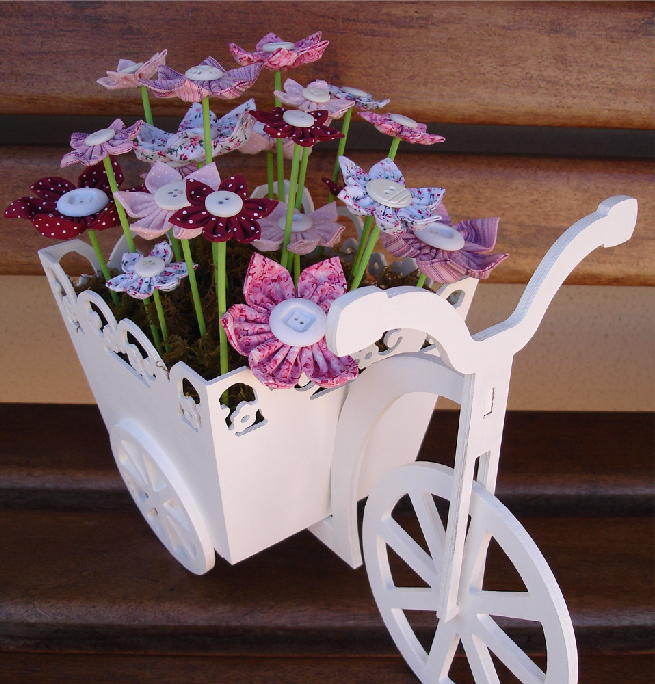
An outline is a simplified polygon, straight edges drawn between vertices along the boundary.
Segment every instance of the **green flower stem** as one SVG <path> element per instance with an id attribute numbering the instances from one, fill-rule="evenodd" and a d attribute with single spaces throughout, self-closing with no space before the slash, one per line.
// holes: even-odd
<path id="1" fill-rule="evenodd" d="M 273 151 L 266 151 L 267 163 L 267 171 L 268 193 L 268 198 L 273 200 L 275 196 L 274 185 L 274 166 Z"/>
<path id="2" fill-rule="evenodd" d="M 110 274 L 96 236 L 95 231 L 89 229 L 87 231 L 90 241 L 100 265 L 101 270 L 106 282 L 110 279 Z M 118 295 L 114 290 L 110 290 L 111 297 L 115 305 L 118 306 L 120 301 Z"/>
<path id="3" fill-rule="evenodd" d="M 164 344 L 166 352 L 170 352 L 170 348 L 168 342 L 168 333 L 167 326 L 165 320 L 164 313 L 159 293 L 156 288 L 153 293 L 153 298 L 154 300 L 160 326 L 164 340 Z"/>
<path id="4" fill-rule="evenodd" d="M 284 237 L 283 241 L 281 259 L 281 264 L 284 268 L 288 268 L 287 264 L 288 260 L 288 252 L 287 247 L 289 243 L 294 210 L 296 189 L 298 176 L 300 152 L 301 148 L 297 143 L 294 147 L 290 179 L 289 194 L 288 198 Z"/>
<path id="5" fill-rule="evenodd" d="M 298 181 L 298 187 L 296 191 L 296 199 L 295 208 L 299 210 L 301 209 L 303 196 L 304 192 L 305 180 L 309 156 L 311 148 L 309 147 L 304 147 L 303 149 L 301 162 Z"/>
<path id="6" fill-rule="evenodd" d="M 174 253 L 175 259 L 178 262 L 182 260 L 182 254 L 180 245 L 179 240 L 175 238 L 173 234 L 173 230 L 172 229 L 168 232 L 171 244 Z"/>
<path id="7" fill-rule="evenodd" d="M 341 131 L 345 136 L 339 140 L 337 154 L 334 171 L 332 177 L 333 182 L 337 184 L 340 171 L 339 159 L 344 153 L 349 130 L 353 107 L 350 107 L 344 115 Z M 330 193 L 328 200 L 328 203 L 336 200 L 336 198 Z"/>
<path id="8" fill-rule="evenodd" d="M 388 158 L 389 158 L 393 161 L 395 158 L 396 154 L 399 144 L 401 141 L 401 139 L 397 137 L 394 137 L 388 154 Z"/>
<path id="9" fill-rule="evenodd" d="M 374 247 L 378 239 L 380 232 L 380 228 L 376 225 L 373 230 L 371 235 L 367 242 L 364 252 L 356 270 L 354 278 L 350 287 L 351 291 L 358 288 L 361 281 L 367 268 L 368 263 Z"/>
<path id="10" fill-rule="evenodd" d="M 211 123 L 209 105 L 209 97 L 205 97 L 202 101 L 203 124 L 204 132 L 204 140 L 205 164 L 211 164 L 213 157 L 213 152 L 211 134 Z"/>
<path id="11" fill-rule="evenodd" d="M 144 114 L 145 119 L 147 124 L 153 125 L 153 119 L 149 99 L 147 90 L 146 86 L 141 86 L 141 92 L 143 104 Z"/>
<path id="12" fill-rule="evenodd" d="M 426 280 L 426 275 L 423 273 L 421 273 L 417 281 L 416 286 L 416 287 L 423 288 Z"/>
<path id="13" fill-rule="evenodd" d="M 284 159 L 283 140 L 279 138 L 276 142 L 277 164 L 278 193 L 278 198 L 281 202 L 285 200 L 284 175 Z M 282 90 L 281 77 L 281 72 L 277 71 L 274 72 L 275 86 L 275 90 Z M 275 107 L 280 107 L 282 102 L 275 96 Z"/>
<path id="14" fill-rule="evenodd" d="M 206 325 L 201 305 L 191 252 L 188 240 L 182 238 L 181 243 L 188 274 L 189 282 L 192 292 L 194 306 L 201 338 L 206 334 Z"/>
<path id="15" fill-rule="evenodd" d="M 218 304 L 220 363 L 221 376 L 229 371 L 228 361 L 228 343 L 226 334 L 224 329 L 220 322 L 220 318 L 224 315 L 227 309 L 226 298 L 226 242 L 212 242 L 212 251 L 215 273 L 215 280 Z"/>
<path id="16" fill-rule="evenodd" d="M 281 72 L 276 70 L 274 73 L 274 86 L 275 90 L 282 91 Z M 276 95 L 274 99 L 275 101 L 275 108 L 283 106 L 280 101 Z"/>
<path id="17" fill-rule="evenodd" d="M 104 166 L 111 190 L 114 195 L 115 202 L 120 221 L 128 246 L 129 252 L 135 252 L 136 250 L 133 239 L 131 234 L 127 216 L 124 209 L 115 196 L 118 191 L 118 187 L 109 156 L 106 156 L 103 160 Z"/>
<path id="18" fill-rule="evenodd" d="M 293 254 L 294 264 L 294 284 L 298 285 L 297 284 L 300 276 L 301 269 L 300 260 L 300 254 Z"/>
<path id="19" fill-rule="evenodd" d="M 360 237 L 359 244 L 354 259 L 351 273 L 354 275 L 361 259 L 363 251 L 364 251 L 373 222 L 374 218 L 373 216 L 366 216 Z"/>
<path id="20" fill-rule="evenodd" d="M 150 328 L 154 343 L 156 349 L 159 349 L 161 342 L 158 329 L 157 327 L 151 319 L 150 304 L 150 299 L 149 297 L 143 300 L 143 301 L 147 316 L 150 323 Z"/>

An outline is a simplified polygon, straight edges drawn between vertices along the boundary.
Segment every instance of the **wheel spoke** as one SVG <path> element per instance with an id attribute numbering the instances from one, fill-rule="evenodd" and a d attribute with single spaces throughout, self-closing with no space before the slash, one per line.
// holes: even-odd
<path id="1" fill-rule="evenodd" d="M 424 492 L 410 492 L 410 498 L 414 508 L 424 537 L 427 543 L 430 554 L 436 564 L 443 556 L 443 551 L 445 540 L 445 531 L 431 494 Z"/>
<path id="2" fill-rule="evenodd" d="M 437 626 L 426 664 L 426 669 L 429 673 L 435 671 L 437 672 L 437 682 L 450 682 L 447 676 L 456 652 L 459 641 L 459 637 L 454 628 L 452 621 L 446 622 L 440 620 Z"/>
<path id="3" fill-rule="evenodd" d="M 383 539 L 395 552 L 424 582 L 433 587 L 438 585 L 438 580 L 433 560 L 392 517 L 388 517 L 381 526 L 380 533 Z"/>
<path id="4" fill-rule="evenodd" d="M 174 518 L 177 523 L 188 533 L 192 531 L 192 527 L 184 510 L 176 499 L 172 498 L 169 498 L 163 502 L 163 506 L 170 517 Z"/>
<path id="5" fill-rule="evenodd" d="M 539 622 L 539 608 L 528 592 L 479 591 L 475 590 L 470 593 L 471 606 L 474 613 L 534 621 Z"/>
<path id="6" fill-rule="evenodd" d="M 415 587 L 402 588 L 393 587 L 388 589 L 386 597 L 390 607 L 404 610 L 425 611 L 437 611 L 438 593 L 431 588 Z"/>
<path id="7" fill-rule="evenodd" d="M 462 644 L 466 653 L 467 659 L 476 684 L 500 684 L 498 676 L 489 651 L 485 644 L 476 636 L 469 634 L 461 634 Z"/>
<path id="8" fill-rule="evenodd" d="M 145 472 L 148 478 L 151 488 L 154 492 L 158 492 L 164 488 L 167 483 L 163 475 L 157 465 L 150 460 L 146 455 L 143 455 L 144 472 Z"/>
<path id="9" fill-rule="evenodd" d="M 481 576 L 485 563 L 489 542 L 491 535 L 486 529 L 484 521 L 480 515 L 474 515 L 471 519 L 466 539 L 463 553 L 462 572 L 460 586 L 467 589 L 476 585 Z"/>
<path id="10" fill-rule="evenodd" d="M 121 459 L 120 464 L 122 468 L 143 491 L 147 494 L 147 490 L 150 489 L 148 481 L 145 475 L 140 468 L 138 462 L 133 458 L 131 454 L 126 451 L 126 455 L 125 459 Z"/>
<path id="11" fill-rule="evenodd" d="M 175 539 L 178 543 L 177 545 L 173 544 L 174 549 L 179 552 L 179 548 L 191 559 L 195 558 L 196 552 L 195 546 L 189 538 L 189 532 L 179 524 L 179 522 L 169 514 L 166 517 L 166 526 L 169 532 L 171 539 Z"/>

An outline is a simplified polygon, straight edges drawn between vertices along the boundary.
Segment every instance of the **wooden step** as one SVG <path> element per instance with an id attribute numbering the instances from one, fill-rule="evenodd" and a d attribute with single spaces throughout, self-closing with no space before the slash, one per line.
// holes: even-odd
<path id="1" fill-rule="evenodd" d="M 592 516 L 653 515 L 653 465 L 654 423 L 652 413 L 632 413 L 509 412 L 506 419 L 497 495 L 516 515 L 523 516 Z M 96 406 L 0 404 L 0 423 L 3 427 L 3 439 L 0 445 L 0 509 L 89 510 L 131 510 L 133 505 L 114 464 L 105 427 Z M 418 459 L 453 465 L 458 421 L 458 411 L 436 411 Z"/>

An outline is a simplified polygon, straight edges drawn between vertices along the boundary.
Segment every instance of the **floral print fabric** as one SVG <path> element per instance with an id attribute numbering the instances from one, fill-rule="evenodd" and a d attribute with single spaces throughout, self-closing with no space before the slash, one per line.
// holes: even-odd
<path id="1" fill-rule="evenodd" d="M 63 156 L 60 166 L 65 167 L 75 163 L 80 163 L 86 166 L 93 166 L 108 156 L 114 156 L 132 151 L 134 145 L 133 141 L 144 122 L 138 121 L 127 129 L 121 119 L 116 119 L 108 128 L 114 131 L 113 137 L 107 141 L 100 144 L 87 144 L 86 139 L 95 134 L 73 133 L 69 143 L 74 150 Z"/>
<path id="2" fill-rule="evenodd" d="M 393 120 L 391 114 L 380 114 L 373 112 L 363 111 L 357 113 L 363 118 L 374 125 L 377 130 L 384 134 L 399 138 L 404 141 L 414 144 L 430 145 L 446 141 L 443 136 L 434 134 L 428 134 L 426 124 L 419 123 L 415 126 L 411 126 L 403 125 Z"/>
<path id="3" fill-rule="evenodd" d="M 116 71 L 107 71 L 107 76 L 97 80 L 97 83 L 109 89 L 137 88 L 141 86 L 140 79 L 149 79 L 157 73 L 159 66 L 164 66 L 167 53 L 167 49 L 163 51 L 154 55 L 147 61 L 139 66 L 138 64 L 130 60 L 120 59 Z"/>
<path id="4" fill-rule="evenodd" d="M 353 107 L 355 103 L 347 100 L 331 97 L 329 88 L 331 87 L 323 80 L 317 80 L 310 83 L 306 88 L 313 88 L 324 93 L 329 99 L 323 102 L 316 102 L 303 96 L 304 87 L 300 84 L 292 79 L 286 79 L 284 86 L 284 91 L 275 90 L 274 94 L 282 103 L 299 109 L 303 111 L 312 112 L 319 110 L 326 110 L 329 116 L 329 120 L 338 119 L 342 117 L 348 109 Z"/>
<path id="5" fill-rule="evenodd" d="M 333 85 L 328 86 L 331 95 L 335 98 L 351 102 L 359 108 L 367 110 L 379 109 L 387 105 L 390 101 L 389 99 L 379 100 L 375 100 L 367 93 L 356 95 Z"/>
<path id="6" fill-rule="evenodd" d="M 276 34 L 270 31 L 257 43 L 254 53 L 247 52 L 234 43 L 230 43 L 230 51 L 235 60 L 242 66 L 260 64 L 266 69 L 276 71 L 284 71 L 316 61 L 321 58 L 330 42 L 321 40 L 321 32 L 315 33 L 295 43 L 293 48 L 280 48 L 272 52 L 264 52 L 262 48 L 265 44 L 286 42 Z"/>

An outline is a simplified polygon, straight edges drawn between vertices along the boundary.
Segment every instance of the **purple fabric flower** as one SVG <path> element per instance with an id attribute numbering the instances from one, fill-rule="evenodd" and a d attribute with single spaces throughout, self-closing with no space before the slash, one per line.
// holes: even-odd
<path id="1" fill-rule="evenodd" d="M 357 113 L 363 118 L 374 125 L 381 133 L 399 138 L 404 141 L 414 144 L 430 145 L 445 141 L 445 137 L 435 134 L 428 134 L 426 124 L 418 123 L 408 117 L 403 115 L 384 113 L 386 114 L 379 114 L 372 112 L 362 111 Z"/>
<path id="2" fill-rule="evenodd" d="M 167 49 L 163 51 L 154 55 L 144 63 L 140 62 L 136 63 L 130 60 L 120 59 L 116 71 L 107 71 L 107 76 L 97 79 L 97 83 L 109 89 L 120 89 L 141 87 L 140 79 L 149 79 L 157 73 L 159 66 L 164 66 L 167 53 Z"/>
<path id="3" fill-rule="evenodd" d="M 445 193 L 444 189 L 435 187 L 421 188 L 405 188 L 404 177 L 394 162 L 389 157 L 374 165 L 367 174 L 364 170 L 349 159 L 343 156 L 338 159 L 346 187 L 337 196 L 357 215 L 373 215 L 381 231 L 388 233 L 398 233 L 415 227 L 422 226 L 439 219 L 435 208 L 440 204 Z M 385 191 L 394 197 L 390 202 L 383 200 Z M 390 181 L 386 185 L 381 180 Z"/>
<path id="4" fill-rule="evenodd" d="M 351 102 L 359 108 L 367 110 L 379 109 L 387 105 L 390 101 L 389 99 L 379 100 L 374 100 L 371 95 L 364 91 L 355 88 L 345 87 L 339 87 L 332 85 L 328 86 L 331 95 L 335 98 Z"/>
<path id="5" fill-rule="evenodd" d="M 410 231 L 396 235 L 382 235 L 382 246 L 395 256 L 415 258 L 419 270 L 434 281 L 445 283 L 453 283 L 465 276 L 481 279 L 487 278 L 493 268 L 507 258 L 510 254 L 485 254 L 495 247 L 499 218 L 463 220 L 453 226 L 440 205 L 439 209 L 444 217 L 440 222 L 417 231 Z M 448 250 L 426 243 L 426 239 L 435 242 L 435 233 L 440 244 L 446 245 L 450 241 L 455 246 L 461 244 L 460 249 Z"/>
<path id="6" fill-rule="evenodd" d="M 233 99 L 240 96 L 256 82 L 262 67 L 259 63 L 227 71 L 213 57 L 208 57 L 198 65 L 189 69 L 183 74 L 165 66 L 159 68 L 157 80 L 142 80 L 141 84 L 146 86 L 158 97 L 162 98 L 179 97 L 182 101 L 193 102 L 200 102 L 207 97 L 218 97 L 224 99 Z"/>
<path id="7" fill-rule="evenodd" d="M 295 43 L 287 43 L 275 33 L 270 32 L 257 43 L 255 51 L 251 53 L 244 50 L 234 43 L 230 43 L 230 50 L 237 63 L 243 66 L 255 64 L 260 64 L 266 69 L 277 71 L 283 71 L 316 61 L 321 58 L 329 43 L 328 41 L 321 41 L 321 31 L 313 34 Z"/>
<path id="8" fill-rule="evenodd" d="M 347 100 L 335 98 L 331 96 L 328 84 L 323 80 L 317 80 L 310 83 L 306 88 L 292 79 L 286 79 L 284 86 L 284 91 L 275 90 L 274 94 L 282 103 L 307 112 L 312 112 L 325 109 L 328 113 L 328 121 L 341 118 L 349 108 L 353 107 L 355 103 Z"/>
<path id="9" fill-rule="evenodd" d="M 109 155 L 114 156 L 131 151 L 134 147 L 133 141 L 144 121 L 138 121 L 127 129 L 121 119 L 117 119 L 106 129 L 102 129 L 91 134 L 79 133 L 73 133 L 70 140 L 73 150 L 62 157 L 60 166 L 63 167 L 78 163 L 88 166 L 95 165 Z"/>
<path id="10" fill-rule="evenodd" d="M 301 273 L 296 290 L 289 272 L 273 261 L 255 252 L 251 259 L 244 285 L 245 303 L 232 306 L 221 319 L 230 344 L 241 354 L 248 357 L 249 365 L 255 376 L 265 385 L 274 389 L 295 387 L 303 373 L 319 387 L 338 387 L 358 376 L 358 365 L 350 356 L 338 357 L 328 350 L 324 336 L 326 315 L 333 301 L 347 291 L 347 285 L 339 259 L 335 257 L 309 267 Z"/>

